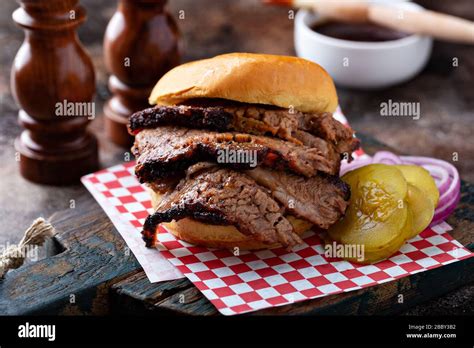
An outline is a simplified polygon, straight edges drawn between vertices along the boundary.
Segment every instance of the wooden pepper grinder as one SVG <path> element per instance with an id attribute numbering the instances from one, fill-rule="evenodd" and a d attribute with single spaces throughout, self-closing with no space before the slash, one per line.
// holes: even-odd
<path id="1" fill-rule="evenodd" d="M 16 149 L 20 155 L 20 172 L 26 178 L 37 183 L 60 185 L 78 183 L 81 176 L 96 169 L 98 165 L 97 144 L 95 137 L 86 131 L 87 125 L 94 116 L 95 105 L 91 102 L 95 91 L 95 77 L 91 60 L 79 42 L 75 30 L 85 19 L 85 10 L 78 5 L 78 0 L 19 0 L 21 7 L 13 13 L 13 20 L 25 30 L 25 39 L 17 54 L 13 64 L 11 75 L 11 89 L 16 100 L 21 109 L 19 113 L 19 122 L 25 129 L 15 143 Z"/>
<path id="2" fill-rule="evenodd" d="M 170 69 L 179 64 L 180 59 L 179 40 L 179 34 L 177 26 L 170 14 L 165 11 L 166 0 L 120 0 L 117 10 L 109 22 L 104 39 L 104 54 L 106 67 L 111 74 L 108 84 L 113 96 L 106 104 L 104 108 L 104 113 L 106 117 L 106 131 L 112 142 L 125 147 L 129 147 L 133 139 L 127 132 L 128 117 L 134 112 L 150 106 L 147 100 L 152 88 L 160 77 Z"/>

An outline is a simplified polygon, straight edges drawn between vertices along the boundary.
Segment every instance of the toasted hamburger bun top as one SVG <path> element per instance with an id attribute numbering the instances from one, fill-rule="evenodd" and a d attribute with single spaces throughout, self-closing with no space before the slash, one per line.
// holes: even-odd
<path id="1" fill-rule="evenodd" d="M 155 86 L 149 98 L 150 104 L 173 105 L 195 98 L 219 98 L 249 103 L 273 105 L 284 108 L 293 108 L 298 111 L 319 113 L 326 112 L 334 112 L 338 103 L 335 87 L 332 79 L 324 69 L 318 65 L 305 59 L 295 57 L 261 54 L 239 53 L 230 53 L 181 65 L 171 70 L 162 77 Z"/>

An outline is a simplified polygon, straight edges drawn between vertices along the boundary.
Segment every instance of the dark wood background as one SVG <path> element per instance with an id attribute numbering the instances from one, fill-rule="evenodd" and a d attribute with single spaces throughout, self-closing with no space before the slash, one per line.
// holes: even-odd
<path id="1" fill-rule="evenodd" d="M 368 134 L 404 153 L 433 156 L 446 159 L 451 158 L 453 152 L 459 153 L 458 167 L 464 180 L 474 182 L 474 140 L 472 136 L 474 132 L 474 64 L 473 47 L 436 42 L 429 65 L 420 75 L 405 84 L 387 89 L 373 92 L 338 89 L 341 106 L 355 130 Z M 289 19 L 285 9 L 262 6 L 258 0 L 171 0 L 169 8 L 177 20 L 183 35 L 184 51 L 184 61 L 207 57 L 222 53 L 236 51 L 261 52 L 279 54 L 294 54 L 293 43 L 293 21 Z M 47 217 L 56 211 L 68 208 L 72 200 L 84 194 L 85 189 L 81 185 L 65 188 L 48 187 L 29 183 L 19 176 L 13 143 L 14 138 L 21 132 L 17 122 L 17 108 L 10 93 L 9 76 L 12 61 L 23 39 L 23 32 L 12 23 L 11 14 L 18 5 L 13 1 L 0 1 L 0 209 L 0 244 L 17 243 L 26 227 L 38 216 Z M 89 15 L 88 21 L 79 29 L 79 36 L 93 58 L 97 80 L 96 110 L 101 110 L 103 103 L 109 96 L 106 84 L 107 79 L 102 56 L 102 43 L 105 27 L 115 9 L 115 1 L 81 0 Z M 411 309 L 407 314 L 452 313 L 473 313 L 474 286 L 470 285 L 438 300 Z M 417 121 L 409 119 L 380 117 L 379 104 L 390 99 L 397 101 L 419 101 L 421 105 L 421 119 Z M 99 138 L 101 163 L 105 167 L 123 161 L 127 151 L 113 145 L 103 137 L 102 117 L 100 113 L 91 127 Z M 456 0 L 450 1 L 427 0 L 418 2 L 428 8 L 446 12 L 474 20 L 474 5 L 472 0 Z M 185 19 L 178 20 L 179 10 L 184 10 Z M 453 58 L 458 58 L 459 67 L 452 67 Z"/>

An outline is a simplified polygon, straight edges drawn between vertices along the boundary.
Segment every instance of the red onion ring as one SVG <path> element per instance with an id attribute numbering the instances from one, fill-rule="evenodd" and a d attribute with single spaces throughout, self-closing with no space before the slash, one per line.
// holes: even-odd
<path id="1" fill-rule="evenodd" d="M 450 201 L 443 206 L 444 207 L 438 208 L 436 209 L 434 215 L 432 222 L 431 221 L 430 226 L 433 226 L 445 220 L 450 216 L 459 202 L 461 197 L 460 191 L 457 191 Z"/>
<path id="2" fill-rule="evenodd" d="M 390 152 L 386 151 L 379 151 L 373 156 L 373 160 L 372 163 L 379 163 L 393 165 L 397 165 L 402 164 L 402 160 L 396 155 Z"/>
<path id="3" fill-rule="evenodd" d="M 444 193 L 449 187 L 450 183 L 450 176 L 448 171 L 444 168 L 428 164 L 425 164 L 421 166 L 429 171 L 432 177 L 433 176 L 434 177 L 436 184 L 440 193 L 440 195 Z"/>
<path id="4" fill-rule="evenodd" d="M 402 156 L 401 159 L 406 162 L 418 165 L 422 165 L 426 164 L 433 165 L 443 168 L 448 172 L 449 176 L 449 186 L 445 189 L 443 186 L 443 193 L 440 189 L 440 197 L 437 209 L 440 208 L 446 204 L 451 201 L 451 199 L 456 193 L 460 191 L 460 179 L 459 174 L 456 168 L 451 164 L 445 161 L 440 160 L 432 158 L 424 157 L 406 156 Z"/>

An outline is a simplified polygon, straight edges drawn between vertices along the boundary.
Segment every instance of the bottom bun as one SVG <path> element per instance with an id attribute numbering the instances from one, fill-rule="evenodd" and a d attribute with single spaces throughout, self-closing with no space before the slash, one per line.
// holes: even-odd
<path id="1" fill-rule="evenodd" d="M 212 225 L 203 223 L 190 218 L 185 218 L 178 221 L 173 220 L 172 222 L 161 224 L 178 239 L 197 245 L 213 248 L 218 248 L 246 250 L 268 249 L 280 246 L 279 244 L 265 244 L 255 239 L 251 236 L 246 235 L 240 232 L 235 226 L 223 225 Z M 296 234 L 301 235 L 312 227 L 312 224 L 304 220 L 299 219 L 293 216 L 285 216 L 292 225 Z M 161 195 L 148 188 L 151 195 L 153 209 L 155 209 L 161 200 Z"/>

